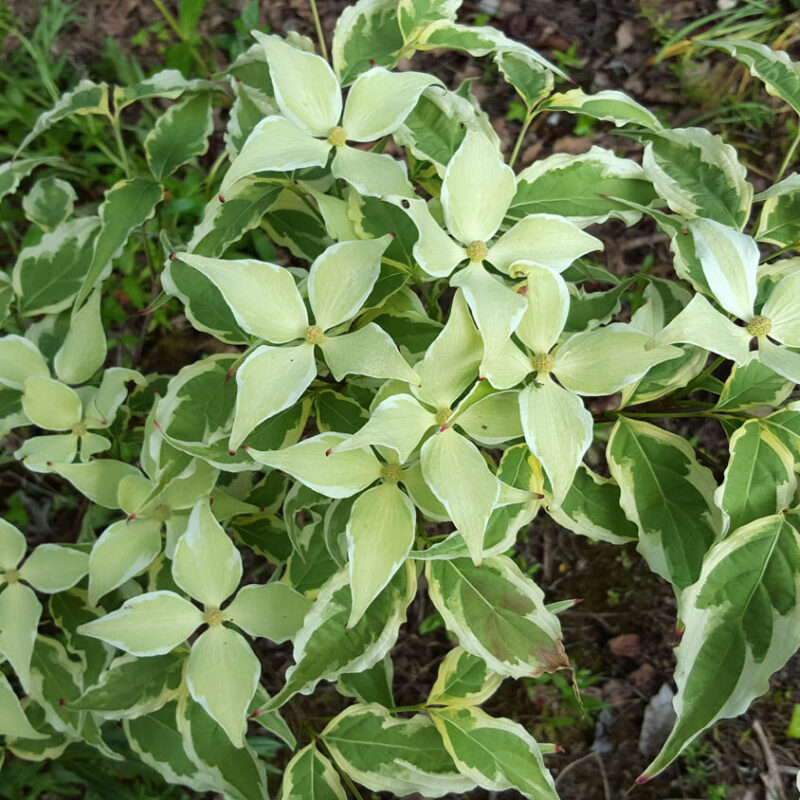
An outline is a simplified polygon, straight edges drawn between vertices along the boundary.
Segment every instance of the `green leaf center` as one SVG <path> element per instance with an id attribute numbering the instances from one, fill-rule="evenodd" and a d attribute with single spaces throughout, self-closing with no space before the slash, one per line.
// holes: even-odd
<path id="1" fill-rule="evenodd" d="M 747 325 L 746 330 L 751 336 L 758 337 L 767 336 L 771 331 L 772 327 L 772 323 L 771 319 L 765 316 L 755 316 Z"/>
<path id="2" fill-rule="evenodd" d="M 203 622 L 205 623 L 210 627 L 221 625 L 224 617 L 223 612 L 217 608 L 210 609 L 207 609 L 203 615 Z"/>
<path id="3" fill-rule="evenodd" d="M 341 147 L 345 145 L 347 137 L 344 129 L 340 126 L 334 126 L 329 130 L 327 138 L 328 145 L 329 144 L 336 147 Z"/>
<path id="4" fill-rule="evenodd" d="M 381 476 L 386 483 L 397 483 L 402 477 L 402 467 L 398 464 L 386 464 L 382 467 Z"/>
<path id="5" fill-rule="evenodd" d="M 488 252 L 488 247 L 483 241 L 474 241 L 466 247 L 466 253 L 471 262 L 481 262 L 486 259 Z"/>
<path id="6" fill-rule="evenodd" d="M 545 353 L 531 357 L 531 365 L 533 370 L 540 374 L 547 374 L 551 372 L 555 365 L 555 359 L 550 355 Z"/>
<path id="7" fill-rule="evenodd" d="M 321 345 L 325 340 L 324 332 L 318 325 L 312 325 L 307 328 L 304 333 L 304 337 L 306 342 L 313 345 Z"/>

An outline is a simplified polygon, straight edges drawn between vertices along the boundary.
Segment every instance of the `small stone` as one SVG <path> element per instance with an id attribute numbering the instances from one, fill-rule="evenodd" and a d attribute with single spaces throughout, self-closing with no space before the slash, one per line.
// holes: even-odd
<path id="1" fill-rule="evenodd" d="M 652 664 L 645 662 L 635 670 L 629 674 L 628 678 L 630 682 L 640 688 L 645 687 L 653 683 L 656 677 L 656 669 Z"/>
<path id="2" fill-rule="evenodd" d="M 616 636 L 608 642 L 612 654 L 621 657 L 635 658 L 641 653 L 641 643 L 638 635 L 633 633 Z"/>
<path id="3" fill-rule="evenodd" d="M 663 684 L 657 694 L 653 696 L 645 709 L 638 747 L 639 751 L 642 755 L 649 756 L 657 752 L 665 742 L 674 724 L 676 716 L 673 706 L 674 693 L 668 684 Z"/>

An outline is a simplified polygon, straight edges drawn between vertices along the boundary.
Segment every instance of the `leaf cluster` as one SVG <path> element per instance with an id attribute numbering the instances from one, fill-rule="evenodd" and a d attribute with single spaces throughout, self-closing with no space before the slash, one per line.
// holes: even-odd
<path id="1" fill-rule="evenodd" d="M 544 757 L 556 750 L 511 719 L 491 717 L 480 707 L 505 681 L 571 670 L 558 617 L 573 600 L 548 597 L 511 557 L 518 535 L 543 514 L 582 538 L 636 546 L 647 565 L 675 589 L 680 627 L 675 728 L 640 781 L 659 773 L 717 719 L 742 713 L 800 646 L 798 465 L 800 461 L 800 408 L 790 400 L 800 379 L 800 284 L 796 173 L 756 195 L 734 148 L 703 128 L 666 128 L 656 116 L 621 92 L 553 91 L 561 69 L 492 28 L 459 24 L 457 0 L 360 0 L 340 16 L 328 64 L 306 38 L 253 32 L 255 43 L 222 74 L 191 80 L 171 68 L 124 87 L 83 80 L 38 117 L 0 173 L 0 195 L 18 199 L 30 229 L 10 271 L 0 276 L 0 429 L 19 437 L 12 457 L 38 480 L 64 481 L 82 498 L 80 534 L 31 546 L 15 524 L 0 520 L 0 733 L 13 756 L 39 762 L 88 746 L 112 761 L 132 754 L 169 782 L 242 800 L 268 796 L 262 729 L 294 751 L 282 778 L 282 798 L 346 797 L 346 787 L 433 797 L 483 788 L 541 798 L 558 796 Z M 551 110 L 603 121 L 643 144 L 641 164 L 598 146 L 581 156 L 553 155 L 515 173 L 488 118 L 469 91 L 413 69 L 393 71 L 401 60 L 437 48 L 491 59 L 525 104 L 524 126 Z M 174 303 L 209 353 L 160 371 L 140 361 L 143 340 L 127 349 L 104 305 L 117 273 L 134 270 L 139 257 L 154 279 L 148 313 Z M 77 194 L 60 159 L 30 150 L 39 136 L 75 116 L 104 119 L 117 143 L 119 176 L 97 203 Z M 391 652 L 422 585 L 454 641 L 427 696 L 411 707 L 394 704 Z M 613 219 L 629 227 L 649 216 L 670 240 L 672 268 L 621 277 L 601 264 L 603 225 Z M 227 107 L 224 149 L 202 180 L 209 192 L 193 226 L 167 226 L 170 181 L 208 151 L 217 107 Z M 715 42 L 799 113 L 798 65 L 757 43 Z M 730 461 L 716 474 L 703 464 L 694 446 L 663 423 L 671 417 L 718 421 L 730 441 Z M 353 702 L 317 727 L 291 725 L 284 708 L 326 681 Z M 123 144 L 124 111 L 164 102 L 133 158 Z M 293 662 L 277 686 L 265 643 L 291 643 Z M 585 462 L 589 450 L 604 457 L 607 473 Z"/>

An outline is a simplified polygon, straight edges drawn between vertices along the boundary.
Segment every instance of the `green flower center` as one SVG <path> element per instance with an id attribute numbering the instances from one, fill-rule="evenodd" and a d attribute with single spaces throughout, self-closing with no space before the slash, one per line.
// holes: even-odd
<path id="1" fill-rule="evenodd" d="M 402 467 L 398 464 L 386 464 L 382 467 L 381 474 L 384 481 L 390 483 L 397 483 L 402 477 Z"/>
<path id="2" fill-rule="evenodd" d="M 81 422 L 73 425 L 71 429 L 72 434 L 78 437 L 86 436 L 87 432 L 86 425 Z"/>
<path id="3" fill-rule="evenodd" d="M 340 126 L 334 126 L 329 130 L 327 138 L 328 145 L 329 144 L 336 147 L 342 147 L 346 142 L 346 131 Z"/>
<path id="4" fill-rule="evenodd" d="M 10 570 L 4 573 L 3 577 L 6 583 L 11 584 L 18 582 L 20 578 L 20 574 L 18 570 L 14 569 L 15 570 Z"/>
<path id="5" fill-rule="evenodd" d="M 306 342 L 313 345 L 321 345 L 325 340 L 324 332 L 319 326 L 313 325 L 307 328 L 304 333 L 304 337 Z"/>
<path id="6" fill-rule="evenodd" d="M 441 408 L 437 410 L 436 417 L 436 423 L 440 426 L 446 423 L 451 416 L 453 412 L 448 408 Z"/>
<path id="7" fill-rule="evenodd" d="M 540 374 L 547 374 L 551 372 L 555 365 L 554 358 L 548 354 L 540 354 L 531 358 L 531 365 L 533 370 Z"/>
<path id="8" fill-rule="evenodd" d="M 161 522 L 167 521 L 171 516 L 171 510 L 168 506 L 164 505 L 158 505 L 154 510 L 152 516 L 157 520 Z"/>
<path id="9" fill-rule="evenodd" d="M 207 609 L 203 615 L 203 622 L 212 627 L 220 625 L 223 620 L 223 613 L 219 608 Z"/>
<path id="10" fill-rule="evenodd" d="M 772 331 L 772 322 L 767 316 L 755 316 L 747 325 L 746 330 L 750 336 L 759 337 L 766 336 Z"/>
<path id="11" fill-rule="evenodd" d="M 466 253 L 471 262 L 480 262 L 486 259 L 488 252 L 488 247 L 483 241 L 474 241 L 466 247 Z"/>

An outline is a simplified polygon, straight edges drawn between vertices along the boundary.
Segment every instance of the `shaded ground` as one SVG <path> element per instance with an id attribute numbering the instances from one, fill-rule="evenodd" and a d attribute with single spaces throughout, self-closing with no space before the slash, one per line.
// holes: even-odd
<path id="1" fill-rule="evenodd" d="M 567 686 L 554 679 L 535 682 L 507 681 L 485 709 L 517 720 L 543 741 L 557 741 L 565 750 L 548 758 L 563 800 L 616 800 L 625 796 L 653 752 L 639 752 L 644 710 L 663 685 L 669 685 L 674 666 L 675 604 L 670 587 L 649 572 L 632 548 L 588 543 L 539 517 L 519 546 L 518 556 L 531 567 L 550 600 L 578 597 L 583 602 L 562 617 L 568 652 L 577 670 L 590 715 L 582 718 Z M 642 4 L 626 0 L 466 0 L 460 16 L 466 22 L 487 14 L 491 23 L 563 64 L 584 90 L 622 89 L 677 124 L 685 124 L 712 109 L 709 123 L 720 129 L 725 124 L 713 116 L 714 96 L 732 73 L 729 64 L 721 73 L 708 61 L 695 65 L 694 78 L 707 77 L 689 97 L 669 64 L 648 65 L 656 50 L 652 22 L 667 10 L 673 26 L 716 10 L 713 0 L 648 0 L 649 18 L 641 14 Z M 633 791 L 631 796 L 645 799 L 698 798 L 741 800 L 794 797 L 792 774 L 800 764 L 800 747 L 785 734 L 794 703 L 800 702 L 800 658 L 796 657 L 772 681 L 770 692 L 742 718 L 721 723 L 661 778 Z M 77 9 L 86 21 L 71 27 L 58 44 L 79 71 L 90 73 L 102 50 L 104 37 L 113 36 L 121 52 L 133 55 L 146 67 L 160 62 L 165 45 L 155 35 L 136 45 L 132 40 L 141 29 L 162 23 L 156 6 L 136 0 L 79 0 Z M 410 621 L 394 651 L 397 703 L 419 703 L 434 681 L 437 664 L 451 645 L 442 627 L 421 638 L 414 632 L 433 610 L 422 591 L 410 611 Z M 475 77 L 475 91 L 510 151 L 520 123 L 505 118 L 513 94 L 483 64 L 462 56 L 430 54 L 415 62 L 442 75 L 450 85 Z M 574 117 L 551 115 L 535 122 L 521 149 L 520 167 L 553 152 L 583 152 L 596 143 L 636 156 L 638 144 L 609 135 L 604 128 L 576 130 Z M 603 228 L 609 266 L 618 271 L 636 269 L 646 255 L 655 256 L 655 270 L 667 269 L 669 258 L 664 239 L 645 223 L 630 231 L 611 225 Z M 757 186 L 760 176 L 776 173 L 786 118 L 777 114 L 759 129 L 746 126 L 737 139 Z M 312 17 L 306 0 L 262 1 L 259 22 L 282 34 L 293 29 L 314 36 Z M 333 715 L 344 703 L 332 689 L 322 687 L 311 697 L 298 699 L 287 713 L 290 723 Z M 238 0 L 210 0 L 199 29 L 206 40 L 227 29 L 247 4 Z M 714 426 L 681 430 L 684 435 L 697 435 L 720 480 L 726 442 L 721 430 Z M 290 659 L 287 646 L 264 651 L 268 689 L 275 690 Z M 339 0 L 317 0 L 327 36 L 345 3 Z M 36 19 L 35 4 L 14 0 L 8 4 L 23 22 Z M 480 790 L 463 796 L 472 799 L 520 797 L 517 792 L 491 793 Z M 654 736 L 650 748 L 657 750 L 660 743 Z M 588 455 L 602 461 L 599 451 Z"/>

